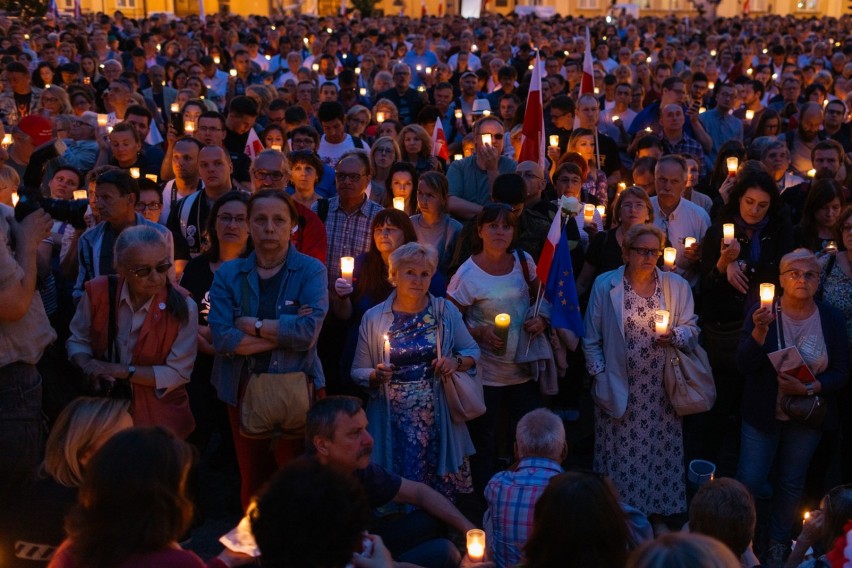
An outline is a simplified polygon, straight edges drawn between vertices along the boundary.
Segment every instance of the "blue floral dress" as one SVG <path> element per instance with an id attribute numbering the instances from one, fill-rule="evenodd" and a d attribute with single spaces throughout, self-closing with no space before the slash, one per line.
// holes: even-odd
<path id="1" fill-rule="evenodd" d="M 419 313 L 410 314 L 393 311 L 394 319 L 388 333 L 391 349 L 391 362 L 395 367 L 392 379 L 386 385 L 392 436 L 393 471 L 405 478 L 424 483 L 451 499 L 460 493 L 468 493 L 473 490 L 467 458 L 459 471 L 441 477 L 437 473 L 439 453 L 440 435 L 436 421 L 433 382 L 436 378 L 431 363 L 436 357 L 436 322 L 431 305 Z"/>
<path id="2" fill-rule="evenodd" d="M 664 385 L 665 350 L 655 343 L 654 311 L 660 309 L 662 293 L 658 283 L 653 295 L 644 299 L 624 280 L 624 331 L 627 349 L 628 401 L 626 413 L 619 419 L 613 418 L 599 408 L 595 408 L 595 437 L 594 470 L 608 476 L 616 486 L 621 500 L 648 515 L 655 514 L 670 515 L 686 511 L 685 474 L 681 419 L 674 411 Z"/>

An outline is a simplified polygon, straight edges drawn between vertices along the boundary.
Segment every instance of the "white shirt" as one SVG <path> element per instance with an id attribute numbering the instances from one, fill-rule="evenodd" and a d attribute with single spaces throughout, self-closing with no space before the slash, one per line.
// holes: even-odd
<path id="1" fill-rule="evenodd" d="M 334 168 L 341 156 L 347 151 L 357 149 L 353 141 L 351 136 L 347 134 L 343 142 L 334 144 L 328 142 L 324 134 L 321 139 L 317 152 L 322 162 Z M 369 145 L 363 141 L 363 150 L 369 153 L 370 149 Z"/>
<path id="2" fill-rule="evenodd" d="M 666 216 L 659 207 L 657 196 L 652 196 L 651 200 L 654 211 L 654 224 L 666 233 L 670 245 L 677 250 L 676 265 L 675 272 L 688 281 L 691 287 L 697 286 L 699 279 L 699 271 L 697 266 L 689 266 L 685 260 L 684 251 L 684 238 L 689 237 L 695 237 L 700 244 L 710 224 L 710 218 L 706 211 L 698 205 L 686 199 L 682 198 L 670 215 Z"/>

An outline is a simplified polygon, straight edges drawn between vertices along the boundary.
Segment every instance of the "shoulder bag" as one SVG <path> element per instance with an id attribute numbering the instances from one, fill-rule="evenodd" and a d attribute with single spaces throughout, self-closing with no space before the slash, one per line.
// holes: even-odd
<path id="1" fill-rule="evenodd" d="M 822 425 L 827 412 L 827 406 L 825 400 L 818 394 L 811 395 L 783 395 L 781 399 L 781 409 L 790 419 L 808 428 L 819 429 Z M 775 310 L 776 314 L 778 349 L 782 350 L 785 346 L 783 330 L 782 314 L 780 302 L 776 302 Z"/>
<path id="2" fill-rule="evenodd" d="M 452 421 L 456 423 L 463 423 L 483 415 L 486 411 L 483 387 L 477 376 L 471 375 L 466 372 L 457 370 L 450 375 L 441 377 L 445 397 Z M 442 353 L 443 319 L 443 303 L 441 309 L 437 309 L 437 304 L 433 302 L 436 313 L 436 347 L 439 358 Z"/>

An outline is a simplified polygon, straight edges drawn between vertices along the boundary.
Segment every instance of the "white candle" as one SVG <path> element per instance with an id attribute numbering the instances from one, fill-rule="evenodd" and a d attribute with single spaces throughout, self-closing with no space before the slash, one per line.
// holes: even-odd
<path id="1" fill-rule="evenodd" d="M 383 353 L 383 363 L 386 367 L 390 365 L 390 344 L 389 339 L 387 335 L 384 336 Z"/>
<path id="2" fill-rule="evenodd" d="M 584 221 L 586 224 L 590 224 L 594 221 L 595 206 L 591 204 L 584 204 Z"/>
<path id="3" fill-rule="evenodd" d="M 417 89 L 418 92 L 422 93 L 426 92 L 426 88 L 425 85 L 419 85 Z M 490 111 L 487 111 L 487 110 L 483 112 L 489 112 L 490 115 Z"/>
<path id="4" fill-rule="evenodd" d="M 97 117 L 98 126 L 103 127 L 103 126 L 107 126 L 108 122 L 108 115 L 106 114 L 98 114 Z"/>
<path id="5" fill-rule="evenodd" d="M 180 110 L 180 105 L 177 103 L 172 103 L 170 106 L 170 112 L 173 113 L 178 113 Z"/>
<path id="6" fill-rule="evenodd" d="M 113 127 L 111 126 L 107 126 L 106 129 L 108 134 L 111 134 L 113 130 Z"/>
<path id="7" fill-rule="evenodd" d="M 235 69 L 230 69 L 229 73 L 231 77 L 237 77 L 237 70 Z"/>
<path id="8" fill-rule="evenodd" d="M 279 151 L 279 152 L 282 151 L 282 145 L 278 144 L 272 144 L 271 147 L 272 150 Z"/>
<path id="9" fill-rule="evenodd" d="M 617 192 L 620 193 L 626 190 L 627 186 L 626 182 L 619 182 L 617 188 Z"/>
<path id="10" fill-rule="evenodd" d="M 486 133 L 481 135 L 481 140 L 483 145 L 491 145 L 492 143 L 492 135 L 488 133 Z"/>
<path id="11" fill-rule="evenodd" d="M 711 81 L 711 82 L 708 83 L 708 89 L 712 91 L 713 90 L 715 89 L 715 83 Z"/>
<path id="12" fill-rule="evenodd" d="M 755 112 L 754 111 L 749 109 L 750 110 L 746 110 L 745 115 L 746 120 L 748 121 L 752 121 L 754 117 Z"/>
<path id="13" fill-rule="evenodd" d="M 425 69 L 425 73 L 428 75 L 430 75 L 432 72 L 432 68 L 427 66 Z"/>
<path id="14" fill-rule="evenodd" d="M 385 121 L 385 113 L 380 111 L 376 113 L 376 121 L 379 125 Z"/>
<path id="15" fill-rule="evenodd" d="M 730 176 L 736 175 L 737 170 L 739 166 L 739 159 L 735 156 L 731 156 L 726 159 L 727 169 Z"/>
<path id="16" fill-rule="evenodd" d="M 710 51 L 711 58 L 712 57 L 716 57 L 717 53 L 716 49 Z"/>
<path id="17" fill-rule="evenodd" d="M 499 355 L 505 355 L 506 351 L 506 346 L 505 344 L 508 339 L 509 329 L 511 321 L 511 318 L 509 314 L 502 313 L 497 315 L 495 318 L 495 328 L 494 333 L 504 342 L 504 346 L 496 352 Z"/>
<path id="18" fill-rule="evenodd" d="M 461 154 L 455 154 L 454 157 L 454 161 L 459 161 L 463 159 L 463 155 Z"/>
<path id="19" fill-rule="evenodd" d="M 761 283 L 759 287 L 760 303 L 760 307 L 763 308 L 771 309 L 774 298 L 775 292 L 775 285 L 771 283 Z"/>
<path id="20" fill-rule="evenodd" d="M 489 109 L 485 109 L 482 111 L 483 117 L 486 117 L 491 115 L 491 111 Z M 425 87 L 421 86 L 425 92 Z M 420 88 L 417 89 L 420 90 Z"/>
<path id="21" fill-rule="evenodd" d="M 403 197 L 394 197 L 393 200 L 393 205 L 394 209 L 402 211 L 406 210 L 405 209 L 405 198 Z"/>
<path id="22" fill-rule="evenodd" d="M 699 108 L 699 114 L 701 114 L 705 113 L 707 109 L 705 109 L 707 108 L 702 106 L 702 107 Z"/>
<path id="23" fill-rule="evenodd" d="M 2 147 L 4 148 L 8 148 L 13 142 L 13 138 L 11 134 L 10 133 L 6 133 L 3 137 L 2 142 Z"/>
<path id="24" fill-rule="evenodd" d="M 318 72 L 319 70 L 319 65 L 318 63 L 314 63 L 313 65 L 312 63 L 312 69 L 314 72 Z"/>
<path id="25" fill-rule="evenodd" d="M 479 529 L 473 529 L 468 531 L 466 537 L 467 543 L 466 547 L 468 555 L 473 562 L 480 562 L 484 560 L 485 554 L 486 537 L 484 531 Z"/>
<path id="26" fill-rule="evenodd" d="M 668 331 L 670 313 L 666 310 L 656 310 L 654 319 L 655 323 L 655 331 L 658 337 L 664 334 Z"/>
<path id="27" fill-rule="evenodd" d="M 684 240 L 684 248 L 688 248 L 697 243 L 697 239 L 694 237 L 686 237 Z"/>
<path id="28" fill-rule="evenodd" d="M 810 178 L 814 178 L 816 174 L 816 169 L 810 169 L 809 171 L 808 169 L 807 176 Z"/>
<path id="29" fill-rule="evenodd" d="M 218 56 L 214 56 L 213 59 L 215 65 L 219 65 L 221 62 L 221 58 L 217 55 Z"/>
<path id="30" fill-rule="evenodd" d="M 75 200 L 84 199 L 88 199 L 87 191 L 83 189 L 79 190 L 75 190 L 73 193 L 73 197 Z"/>
<path id="31" fill-rule="evenodd" d="M 620 119 L 621 118 L 617 115 L 613 115 L 612 118 L 612 122 L 618 122 Z"/>
<path id="32" fill-rule="evenodd" d="M 130 175 L 135 179 L 139 179 L 140 177 L 140 168 L 136 167 L 131 167 L 129 171 L 130 171 Z"/>
<path id="33" fill-rule="evenodd" d="M 559 145 L 559 136 L 557 135 L 550 135 L 549 138 L 549 142 L 551 147 L 558 147 Z"/>
<path id="34" fill-rule="evenodd" d="M 186 120 L 188 121 L 184 121 L 184 129 L 185 133 L 190 134 L 194 133 L 195 129 L 195 124 L 191 121 Z"/>
<path id="35" fill-rule="evenodd" d="M 652 133 L 652 129 L 650 126 L 645 128 L 645 132 Z"/>
<path id="36" fill-rule="evenodd" d="M 666 247 L 663 254 L 664 260 L 664 266 L 670 270 L 674 268 L 676 259 L 677 251 L 674 247 Z"/>
<path id="37" fill-rule="evenodd" d="M 348 282 L 351 286 L 353 280 L 354 262 L 354 257 L 341 257 L 340 261 L 341 263 L 341 270 L 342 278 Z"/>
<path id="38" fill-rule="evenodd" d="M 158 178 L 156 174 L 147 174 L 146 173 L 145 178 L 150 180 L 156 183 L 158 182 Z"/>
<path id="39" fill-rule="evenodd" d="M 362 87 L 362 88 L 359 89 L 359 94 L 362 96 L 366 96 L 367 94 L 367 89 Z"/>
<path id="40" fill-rule="evenodd" d="M 600 205 L 596 206 L 597 213 L 598 213 L 602 220 L 606 218 L 606 207 L 603 205 Z"/>
<path id="41" fill-rule="evenodd" d="M 423 70 L 423 66 L 419 64 L 415 66 L 416 73 L 417 72 L 419 72 Z"/>
<path id="42" fill-rule="evenodd" d="M 457 119 L 461 119 L 463 115 L 463 113 L 461 109 L 456 109 L 454 112 L 454 117 Z"/>
<path id="43" fill-rule="evenodd" d="M 727 224 L 723 224 L 723 241 L 725 245 L 730 245 L 734 239 L 735 231 L 734 224 L 730 223 L 725 223 Z"/>
<path id="44" fill-rule="evenodd" d="M 19 196 L 17 192 L 12 192 L 11 196 L 11 200 L 14 208 L 18 203 L 19 199 Z"/>

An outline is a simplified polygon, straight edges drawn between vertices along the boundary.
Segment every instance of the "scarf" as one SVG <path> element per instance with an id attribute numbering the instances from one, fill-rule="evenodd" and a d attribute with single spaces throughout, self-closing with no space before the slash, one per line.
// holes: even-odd
<path id="1" fill-rule="evenodd" d="M 766 227 L 769 221 L 768 213 L 760 222 L 752 224 L 746 223 L 738 213 L 734 218 L 734 223 L 737 228 L 744 232 L 748 231 L 752 231 L 752 233 L 747 261 L 752 266 L 757 263 L 760 257 L 761 237 L 762 230 Z"/>

